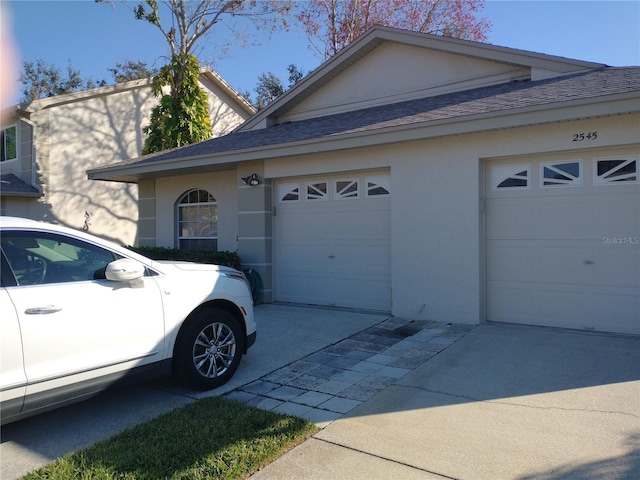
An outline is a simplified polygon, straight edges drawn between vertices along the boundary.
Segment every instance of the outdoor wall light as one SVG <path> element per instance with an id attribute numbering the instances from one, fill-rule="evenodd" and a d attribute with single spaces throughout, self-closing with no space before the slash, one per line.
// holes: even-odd
<path id="1" fill-rule="evenodd" d="M 249 176 L 241 178 L 245 185 L 256 186 L 260 184 L 260 182 L 256 173 L 254 173 Z"/>

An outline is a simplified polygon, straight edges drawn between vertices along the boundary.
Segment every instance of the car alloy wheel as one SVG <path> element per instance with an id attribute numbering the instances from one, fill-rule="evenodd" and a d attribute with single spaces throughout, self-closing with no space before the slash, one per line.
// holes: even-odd
<path id="1" fill-rule="evenodd" d="M 200 374 L 207 378 L 217 377 L 224 374 L 230 367 L 235 357 L 237 345 L 236 339 L 232 330 L 225 323 L 212 323 L 208 325 L 199 333 L 193 346 L 193 362 L 195 367 Z"/>
<path id="2" fill-rule="evenodd" d="M 174 353 L 174 374 L 186 385 L 192 388 L 204 390 L 215 388 L 224 384 L 231 378 L 239 366 L 244 350 L 244 336 L 238 320 L 230 313 L 222 309 L 209 307 L 195 312 L 185 322 L 176 342 Z"/>

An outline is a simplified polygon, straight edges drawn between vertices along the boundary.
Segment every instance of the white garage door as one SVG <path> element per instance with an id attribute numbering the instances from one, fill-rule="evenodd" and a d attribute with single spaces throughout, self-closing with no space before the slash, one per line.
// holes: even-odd
<path id="1" fill-rule="evenodd" d="M 350 174 L 337 176 L 292 179 L 275 183 L 275 297 L 278 301 L 359 308 L 387 311 L 391 310 L 390 239 L 390 183 L 388 174 Z"/>
<path id="2" fill-rule="evenodd" d="M 635 155 L 609 156 L 586 156 L 579 158 L 492 162 L 488 164 L 486 192 L 487 320 L 636 334 L 640 334 L 640 206 L 639 157 Z"/>

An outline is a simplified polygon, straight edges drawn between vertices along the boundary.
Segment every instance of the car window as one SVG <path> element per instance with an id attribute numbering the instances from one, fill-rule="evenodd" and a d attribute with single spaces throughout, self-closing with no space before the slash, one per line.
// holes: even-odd
<path id="1" fill-rule="evenodd" d="M 105 269 L 108 263 L 121 257 L 113 252 L 84 241 L 56 234 L 44 232 L 20 232 L 4 231 L 1 240 L 2 249 L 13 272 L 18 285 L 32 285 L 84 281 L 105 278 Z"/>

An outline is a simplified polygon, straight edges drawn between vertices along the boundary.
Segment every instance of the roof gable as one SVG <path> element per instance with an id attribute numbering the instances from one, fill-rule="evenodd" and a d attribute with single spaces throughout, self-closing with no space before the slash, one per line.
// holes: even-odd
<path id="1" fill-rule="evenodd" d="M 97 88 L 39 99 L 32 102 L 19 105 L 18 109 L 29 114 L 42 110 L 62 105 L 66 105 L 92 99 L 134 90 L 151 87 L 152 77 L 150 77 Z M 244 117 L 255 114 L 255 108 L 215 72 L 207 67 L 201 69 L 200 84 L 206 90 L 223 99 L 236 110 L 244 112 Z"/>
<path id="2" fill-rule="evenodd" d="M 447 52 L 392 42 L 383 42 L 375 49 L 299 103 L 280 115 L 278 119 L 278 123 L 353 110 L 429 96 L 433 96 L 530 78 L 529 69 L 514 65 L 485 60 Z"/>
<path id="3" fill-rule="evenodd" d="M 604 65 L 469 41 L 380 26 L 376 26 L 309 75 L 301 82 L 238 129 L 243 131 L 266 127 L 273 124 L 331 114 L 378 105 L 508 82 L 514 80 L 537 80 L 602 68 Z"/>

